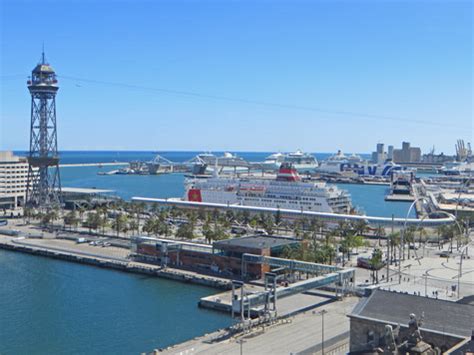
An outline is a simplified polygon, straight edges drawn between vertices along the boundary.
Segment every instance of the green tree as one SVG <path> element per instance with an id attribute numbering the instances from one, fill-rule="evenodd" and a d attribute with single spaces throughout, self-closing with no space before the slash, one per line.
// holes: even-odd
<path id="1" fill-rule="evenodd" d="M 189 223 L 183 223 L 179 226 L 177 231 L 176 233 L 176 237 L 179 239 L 187 239 L 189 240 L 194 238 L 194 226 L 192 223 L 188 222 Z"/>
<path id="2" fill-rule="evenodd" d="M 278 227 L 282 221 L 281 213 L 280 208 L 278 208 L 276 213 L 275 214 L 275 223 Z"/>
<path id="3" fill-rule="evenodd" d="M 389 247 L 391 251 L 391 257 L 389 257 L 390 261 L 390 263 L 391 265 L 396 258 L 396 250 L 400 243 L 400 232 L 393 232 L 388 235 L 388 239 Z"/>
<path id="4" fill-rule="evenodd" d="M 117 213 L 114 219 L 112 224 L 112 228 L 115 230 L 117 236 L 120 236 L 121 231 L 122 232 L 126 233 L 128 229 L 128 219 L 127 215 L 121 213 Z"/>
<path id="5" fill-rule="evenodd" d="M 95 231 L 101 226 L 102 220 L 100 213 L 96 212 L 89 212 L 87 216 L 87 218 L 85 224 L 89 229 L 89 233 L 93 232 L 92 231 L 92 230 L 96 230 Z"/>
<path id="6" fill-rule="evenodd" d="M 142 230 L 149 235 L 153 233 L 154 231 L 154 224 L 159 221 L 158 220 L 156 217 L 151 217 L 147 219 L 144 224 Z"/>
<path id="7" fill-rule="evenodd" d="M 372 270 L 372 275 L 373 283 L 378 283 L 378 272 L 383 265 L 383 254 L 381 250 L 377 248 L 375 248 L 369 262 L 370 265 Z"/>
<path id="8" fill-rule="evenodd" d="M 69 225 L 72 230 L 72 227 L 76 228 L 79 223 L 79 218 L 78 218 L 75 210 L 71 210 L 65 215 L 63 220 L 65 225 Z"/>
<path id="9" fill-rule="evenodd" d="M 405 255 L 404 251 L 405 245 L 406 244 L 408 244 L 408 259 L 412 258 L 411 257 L 410 246 L 414 244 L 416 229 L 416 227 L 414 226 L 409 226 L 407 229 L 406 227 L 403 235 L 404 239 L 404 245 L 402 245 L 403 253 L 403 258 Z"/>
<path id="10" fill-rule="evenodd" d="M 129 230 L 133 232 L 136 231 L 138 235 L 139 233 L 139 222 L 135 220 L 131 220 L 128 225 Z"/>
<path id="11" fill-rule="evenodd" d="M 267 234 L 272 235 L 274 232 L 275 225 L 273 217 L 273 215 L 269 214 L 267 214 L 262 222 L 262 225 Z"/>
<path id="12" fill-rule="evenodd" d="M 355 234 L 363 236 L 368 229 L 368 225 L 366 221 L 364 220 L 357 220 L 354 224 L 354 230 Z"/>

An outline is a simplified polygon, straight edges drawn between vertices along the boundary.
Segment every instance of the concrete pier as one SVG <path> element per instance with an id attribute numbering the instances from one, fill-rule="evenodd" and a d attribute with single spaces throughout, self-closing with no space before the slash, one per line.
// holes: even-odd
<path id="1" fill-rule="evenodd" d="M 0 235 L 0 248 L 8 250 L 16 251 L 68 261 L 129 272 L 149 275 L 188 283 L 192 283 L 220 289 L 226 290 L 231 288 L 231 282 L 226 279 L 200 274 L 195 272 L 183 270 L 167 268 L 162 268 L 159 266 L 132 261 L 128 259 L 129 251 L 123 248 L 111 247 L 94 247 L 87 244 L 76 244 L 70 240 L 47 239 L 22 239 Z"/>

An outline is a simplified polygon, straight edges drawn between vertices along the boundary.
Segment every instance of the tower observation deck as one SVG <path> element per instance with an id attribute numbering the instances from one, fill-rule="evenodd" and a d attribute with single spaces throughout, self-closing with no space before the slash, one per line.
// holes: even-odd
<path id="1" fill-rule="evenodd" d="M 59 169 L 59 158 L 57 146 L 56 107 L 55 98 L 59 87 L 54 69 L 46 62 L 43 50 L 41 62 L 33 69 L 31 77 L 27 83 L 29 91 L 31 95 L 31 110 L 30 143 L 28 159 L 29 165 L 27 188 L 27 204 L 31 206 L 47 208 L 59 205 L 61 200 L 61 187 Z"/>

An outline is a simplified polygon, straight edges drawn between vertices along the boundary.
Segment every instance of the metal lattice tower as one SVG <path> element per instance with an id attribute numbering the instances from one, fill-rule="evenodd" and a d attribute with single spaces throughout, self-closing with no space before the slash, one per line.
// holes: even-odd
<path id="1" fill-rule="evenodd" d="M 31 206 L 42 207 L 46 208 L 58 206 L 61 200 L 61 187 L 59 171 L 59 158 L 57 146 L 56 111 L 55 97 L 58 90 L 56 74 L 53 69 L 45 60 L 44 50 L 43 50 L 41 62 L 33 69 L 31 78 L 28 82 L 28 86 L 31 96 L 31 115 L 30 138 L 30 146 L 28 159 L 29 165 L 27 188 L 27 204 Z"/>

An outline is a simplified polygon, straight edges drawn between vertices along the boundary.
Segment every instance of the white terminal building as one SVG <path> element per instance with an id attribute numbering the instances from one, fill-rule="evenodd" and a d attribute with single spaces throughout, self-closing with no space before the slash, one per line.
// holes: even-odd
<path id="1" fill-rule="evenodd" d="M 26 158 L 15 156 L 11 151 L 0 152 L 0 209 L 9 209 L 24 205 L 26 197 L 28 170 L 29 165 Z"/>

